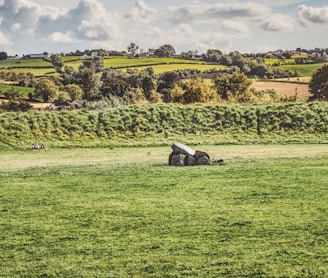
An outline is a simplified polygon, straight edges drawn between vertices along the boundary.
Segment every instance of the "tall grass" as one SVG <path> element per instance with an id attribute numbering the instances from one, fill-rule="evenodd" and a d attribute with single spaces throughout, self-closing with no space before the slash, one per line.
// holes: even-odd
<path id="1" fill-rule="evenodd" d="M 47 141 L 57 145 L 70 144 L 74 142 L 79 145 L 101 145 L 138 144 L 138 140 L 152 144 L 175 138 L 188 138 L 193 141 L 199 141 L 211 143 L 231 143 L 272 142 L 327 142 L 328 126 L 327 105 L 324 101 L 314 103 L 300 103 L 265 105 L 163 105 L 125 106 L 108 110 L 86 111 L 40 112 L 18 113 L 0 113 L 0 129 L 1 135 L 0 142 L 13 146 L 29 146 L 35 141 Z"/>

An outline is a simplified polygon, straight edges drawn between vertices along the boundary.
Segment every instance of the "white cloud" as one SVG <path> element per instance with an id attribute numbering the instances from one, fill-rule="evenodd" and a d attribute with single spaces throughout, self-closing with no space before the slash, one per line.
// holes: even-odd
<path id="1" fill-rule="evenodd" d="M 27 54 L 33 52 L 61 52 L 102 47 L 108 49 L 125 50 L 129 42 L 136 42 L 142 49 L 155 48 L 163 44 L 172 44 L 177 51 L 195 50 L 204 51 L 208 48 L 218 48 L 224 51 L 233 50 L 257 49 L 259 45 L 277 44 L 281 40 L 281 48 L 286 48 L 287 43 L 303 47 L 307 43 L 316 47 L 326 47 L 323 34 L 325 34 L 325 23 L 328 23 L 328 7 L 320 4 L 327 0 L 316 0 L 317 8 L 311 7 L 303 4 L 297 7 L 297 3 L 308 3 L 312 1 L 290 0 L 177 0 L 160 1 L 140 0 L 117 1 L 97 0 L 76 0 L 72 1 L 58 0 L 0 0 L 0 43 L 2 49 L 10 49 L 14 52 Z M 308 32 L 309 40 L 304 41 L 304 32 Z M 307 27 L 302 29 L 297 28 L 300 22 Z M 293 30 L 293 37 L 286 33 Z M 316 41 L 321 41 L 321 45 L 314 45 Z M 236 49 L 231 49 L 232 45 L 236 45 Z"/>
<path id="2" fill-rule="evenodd" d="M 0 10 L 0 15 L 3 19 L 1 23 L 1 28 L 3 32 L 9 32 L 13 26 L 15 27 L 20 26 L 19 30 L 21 31 L 21 34 L 31 33 L 35 27 L 37 22 L 36 21 L 41 10 L 40 6 L 32 2 L 25 0 L 5 0 Z"/>
<path id="3" fill-rule="evenodd" d="M 146 30 L 144 34 L 148 37 L 155 38 L 162 37 L 163 35 L 163 30 L 160 28 L 156 26 L 153 26 L 147 29 Z"/>
<path id="4" fill-rule="evenodd" d="M 311 7 L 304 5 L 300 5 L 298 8 L 298 15 L 301 22 L 322 23 L 320 24 L 328 23 L 328 6 L 321 7 L 319 8 Z"/>
<path id="5" fill-rule="evenodd" d="M 251 21 L 260 19 L 262 18 L 271 11 L 268 7 L 262 5 L 249 2 L 250 3 L 234 3 L 226 4 L 218 3 L 210 5 L 210 4 L 193 3 L 177 7 L 169 7 L 168 11 L 172 14 L 172 18 L 174 22 L 178 23 L 182 23 L 198 21 L 203 20 L 213 19 L 217 20 L 238 18 Z"/>
<path id="6" fill-rule="evenodd" d="M 72 39 L 87 40 L 93 40 L 102 41 L 115 38 L 119 35 L 119 27 L 115 25 L 115 20 L 111 21 L 115 18 L 115 14 L 107 13 L 102 4 L 95 0 L 82 0 L 77 7 L 70 10 L 63 14 L 56 17 L 51 14 L 42 15 L 39 19 L 39 23 L 37 33 L 44 37 L 47 37 L 52 34 L 57 33 L 66 33 L 69 29 Z"/>
<path id="7" fill-rule="evenodd" d="M 134 7 L 130 12 L 125 15 L 125 18 L 129 19 L 131 22 L 138 23 L 147 22 L 149 17 L 157 12 L 156 11 L 156 10 L 145 3 L 144 0 L 137 0 L 137 2 Z"/>
<path id="8" fill-rule="evenodd" d="M 6 46 L 10 45 L 10 41 L 6 35 L 2 32 L 0 30 L 0 45 L 5 46 Z"/>
<path id="9" fill-rule="evenodd" d="M 72 38 L 73 36 L 71 32 L 61 33 L 63 32 L 55 32 L 51 34 L 50 34 L 48 38 L 50 42 L 59 43 L 71 43 L 75 41 Z"/>
<path id="10" fill-rule="evenodd" d="M 20 30 L 21 28 L 21 24 L 19 23 L 14 23 L 11 27 L 10 29 L 12 32 L 16 32 Z"/>
<path id="11" fill-rule="evenodd" d="M 250 31 L 248 26 L 242 22 L 238 21 L 230 20 L 224 20 L 223 22 L 222 20 L 221 27 L 225 30 L 235 32 L 246 36 L 249 35 Z"/>
<path id="12" fill-rule="evenodd" d="M 294 29 L 295 21 L 290 17 L 286 15 L 279 14 L 275 14 L 275 15 L 270 16 L 262 22 L 262 28 L 266 31 L 291 31 Z"/>

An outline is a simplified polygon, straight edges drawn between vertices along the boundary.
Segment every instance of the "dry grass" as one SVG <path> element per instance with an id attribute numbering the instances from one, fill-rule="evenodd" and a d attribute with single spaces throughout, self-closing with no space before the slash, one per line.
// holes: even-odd
<path id="1" fill-rule="evenodd" d="M 303 100 L 307 100 L 310 95 L 309 91 L 309 87 L 308 84 L 301 84 L 293 82 L 278 82 L 270 81 L 266 82 L 258 81 L 260 82 L 255 82 L 254 81 L 250 88 L 254 88 L 257 90 L 265 90 L 272 89 L 276 91 L 279 95 L 285 96 L 293 96 L 297 93 L 299 97 Z"/>

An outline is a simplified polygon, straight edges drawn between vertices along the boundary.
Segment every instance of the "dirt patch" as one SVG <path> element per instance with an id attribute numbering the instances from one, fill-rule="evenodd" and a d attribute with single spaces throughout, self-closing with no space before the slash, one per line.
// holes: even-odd
<path id="1" fill-rule="evenodd" d="M 286 96 L 293 96 L 297 93 L 298 96 L 303 100 L 307 100 L 310 96 L 308 84 L 301 84 L 294 82 L 278 82 L 272 81 L 264 82 L 260 81 L 258 82 L 253 82 L 253 84 L 249 87 L 257 89 L 258 90 L 265 90 L 272 89 L 276 91 L 279 95 Z"/>
<path id="2" fill-rule="evenodd" d="M 50 103 L 38 103 L 30 102 L 30 103 L 34 109 L 43 109 L 47 108 L 52 104 Z"/>

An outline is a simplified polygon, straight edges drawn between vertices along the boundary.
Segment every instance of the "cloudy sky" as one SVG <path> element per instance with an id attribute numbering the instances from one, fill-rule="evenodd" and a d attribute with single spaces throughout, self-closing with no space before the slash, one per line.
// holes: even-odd
<path id="1" fill-rule="evenodd" d="M 225 53 L 236 50 L 242 52 L 261 52 L 278 49 L 289 50 L 299 47 L 310 49 L 328 47 L 328 0 L 205 0 L 201 1 L 193 0 L 63 0 L 0 0 L 0 51 L 6 51 L 9 55 L 39 53 L 45 52 L 56 53 L 98 48 L 103 48 L 109 50 L 125 50 L 131 41 L 135 43 L 142 49 L 157 48 L 163 44 L 170 44 L 179 52 L 191 50 L 198 50 L 201 54 L 210 48 L 220 49 Z"/>

